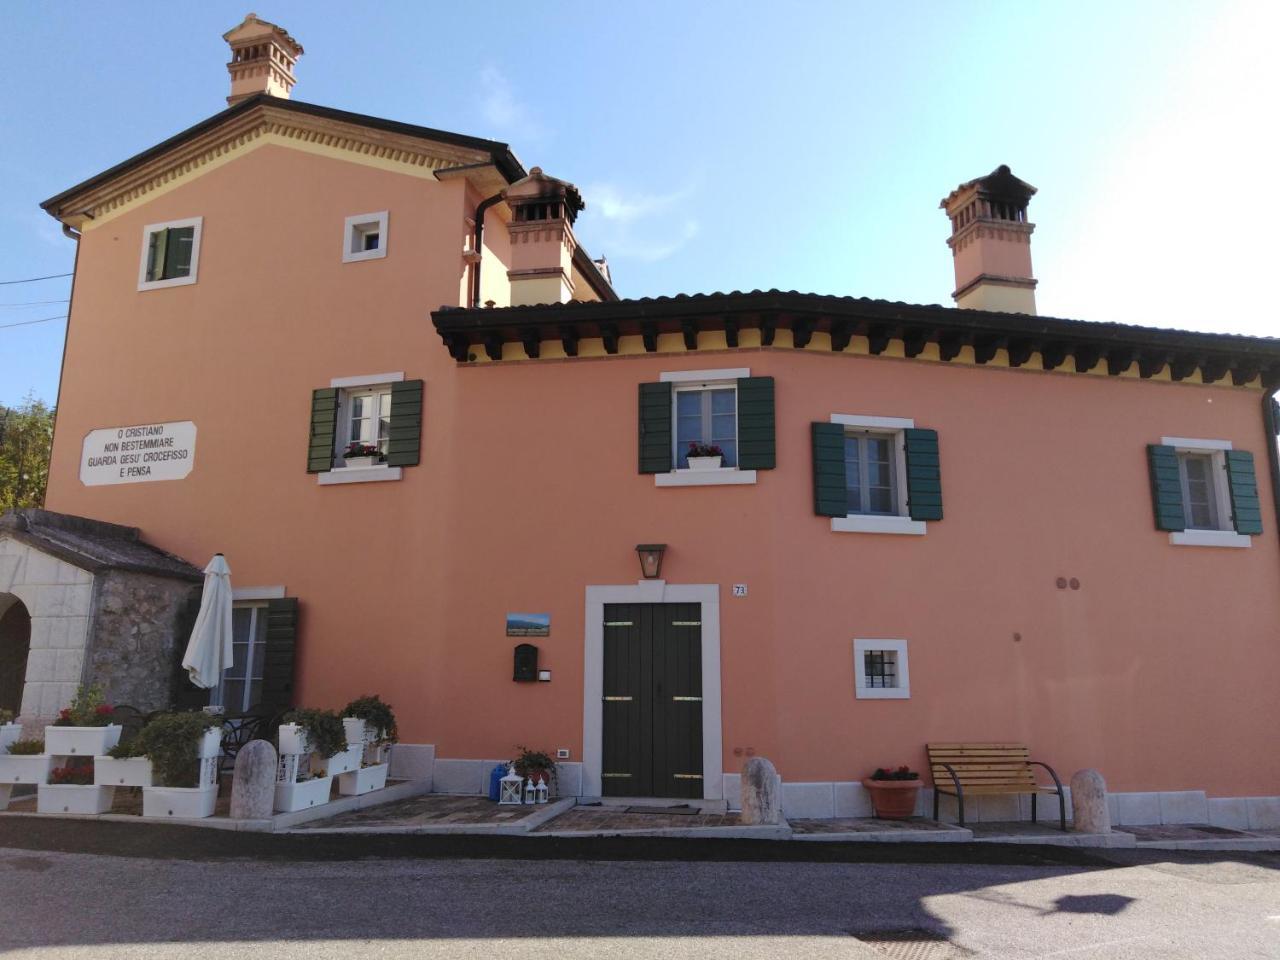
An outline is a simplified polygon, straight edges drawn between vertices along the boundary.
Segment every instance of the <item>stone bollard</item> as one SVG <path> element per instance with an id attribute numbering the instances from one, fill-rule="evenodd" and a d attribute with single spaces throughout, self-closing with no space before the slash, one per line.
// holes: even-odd
<path id="1" fill-rule="evenodd" d="M 1085 769 L 1076 772 L 1072 777 L 1070 785 L 1073 814 L 1073 829 L 1078 832 L 1096 834 L 1111 834 L 1111 819 L 1108 805 L 1105 781 L 1100 772 L 1095 769 Z"/>
<path id="2" fill-rule="evenodd" d="M 746 761 L 742 769 L 741 780 L 741 807 L 740 822 L 745 825 L 770 825 L 783 823 L 781 800 L 781 779 L 772 763 L 765 758 L 755 757 Z"/>
<path id="3" fill-rule="evenodd" d="M 268 819 L 273 815 L 275 785 L 277 774 L 277 755 L 274 746 L 267 740 L 254 740 L 242 746 L 235 759 L 229 816 L 234 819 Z"/>

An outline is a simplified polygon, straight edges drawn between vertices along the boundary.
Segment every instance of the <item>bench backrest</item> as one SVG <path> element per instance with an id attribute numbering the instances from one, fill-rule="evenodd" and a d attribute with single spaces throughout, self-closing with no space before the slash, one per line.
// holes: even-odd
<path id="1" fill-rule="evenodd" d="M 1027 745 L 1012 743 L 937 743 L 926 745 L 934 783 L 949 785 L 953 782 L 943 764 L 950 764 L 962 786 L 1025 786 L 1034 787 L 1036 782 L 1033 769 L 1029 764 L 1029 751 Z"/>

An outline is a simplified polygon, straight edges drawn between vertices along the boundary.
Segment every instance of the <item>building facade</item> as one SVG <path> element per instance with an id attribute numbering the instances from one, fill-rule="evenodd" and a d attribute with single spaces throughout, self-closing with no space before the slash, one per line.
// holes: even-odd
<path id="1" fill-rule="evenodd" d="M 884 764 L 923 766 L 926 742 L 1021 741 L 1062 772 L 1097 766 L 1115 791 L 1279 797 L 1280 554 L 1272 392 L 1280 382 L 1280 341 L 1037 317 L 1027 207 L 1034 190 L 1003 167 L 947 196 L 959 309 L 777 292 L 621 300 L 572 232 L 582 200 L 572 185 L 521 165 L 504 145 L 286 100 L 301 47 L 279 28 L 252 18 L 232 31 L 232 107 L 44 204 L 79 244 L 47 509 L 140 529 L 146 542 L 197 565 L 224 552 L 239 592 L 237 667 L 213 696 L 230 709 L 252 708 L 287 671 L 292 701 L 326 707 L 375 691 L 395 705 L 406 741 L 435 744 L 437 789 L 478 790 L 487 768 L 521 744 L 559 752 L 569 793 L 731 798 L 745 757 L 770 757 L 806 812 L 841 812 L 842 788 Z M 296 600 L 296 632 L 273 647 L 267 604 Z M 513 649 L 536 647 L 535 666 Z"/>

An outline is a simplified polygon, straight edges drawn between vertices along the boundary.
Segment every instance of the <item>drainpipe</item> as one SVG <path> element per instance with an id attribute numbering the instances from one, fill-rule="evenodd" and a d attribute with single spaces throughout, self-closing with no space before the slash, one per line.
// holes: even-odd
<path id="1" fill-rule="evenodd" d="M 485 215 L 490 207 L 497 203 L 504 197 L 501 192 L 480 202 L 476 208 L 473 238 L 473 249 L 477 258 L 473 266 L 470 302 L 469 306 L 474 309 L 480 306 L 482 250 L 482 241 Z"/>
<path id="2" fill-rule="evenodd" d="M 62 233 L 68 238 L 78 243 L 80 239 L 81 234 L 69 225 L 64 222 L 61 225 Z"/>
<path id="3" fill-rule="evenodd" d="M 1273 498 L 1276 506 L 1277 516 L 1280 517 L 1280 414 L 1277 409 L 1276 395 L 1268 389 L 1262 397 L 1263 416 Z"/>

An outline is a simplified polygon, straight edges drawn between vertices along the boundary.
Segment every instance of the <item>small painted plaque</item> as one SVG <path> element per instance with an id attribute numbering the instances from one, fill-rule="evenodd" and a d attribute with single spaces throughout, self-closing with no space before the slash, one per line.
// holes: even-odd
<path id="1" fill-rule="evenodd" d="M 548 637 L 550 633 L 550 615 L 541 613 L 508 613 L 506 620 L 506 635 L 510 637 Z"/>

